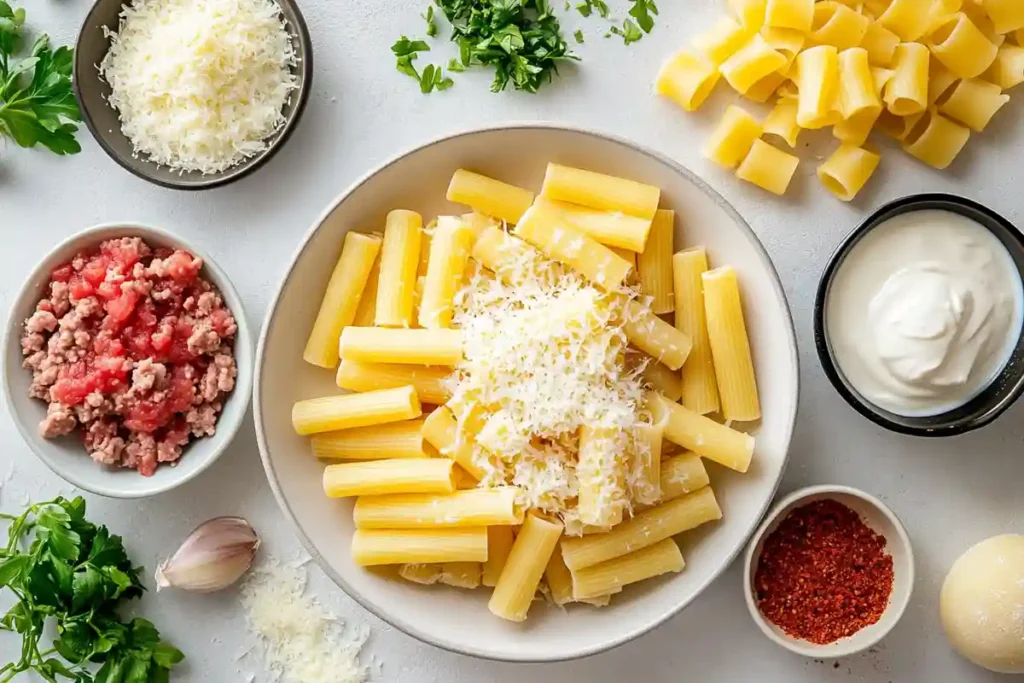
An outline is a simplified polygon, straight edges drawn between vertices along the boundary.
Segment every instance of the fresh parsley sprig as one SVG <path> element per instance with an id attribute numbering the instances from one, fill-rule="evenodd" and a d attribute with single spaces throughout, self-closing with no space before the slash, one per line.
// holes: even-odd
<path id="1" fill-rule="evenodd" d="M 22 672 L 31 671 L 50 683 L 66 678 L 76 683 L 167 683 L 171 668 L 183 659 L 183 653 L 162 640 L 152 622 L 139 618 L 122 623 L 116 611 L 122 600 L 139 598 L 145 590 L 138 578 L 142 568 L 133 566 L 126 554 L 121 538 L 85 519 L 86 503 L 81 497 L 70 500 L 59 498 L 31 506 L 18 516 L 0 514 L 0 518 L 9 520 L 7 546 L 0 548 L 0 587 L 12 592 L 17 602 L 0 620 L 0 629 L 19 633 L 23 637 L 19 656 L 0 666 L 0 683 L 6 683 Z M 40 640 L 47 622 L 55 621 L 57 637 L 49 649 L 40 650 Z M 89 668 L 90 663 L 100 665 L 94 675 Z"/>
<path id="2" fill-rule="evenodd" d="M 15 10 L 4 0 L 0 0 L 0 136 L 11 137 L 19 146 L 28 148 L 41 144 L 60 156 L 80 152 L 81 147 L 74 137 L 78 127 L 73 123 L 81 120 L 80 113 L 71 88 L 73 49 L 64 46 L 52 51 L 47 35 L 41 35 L 32 46 L 27 57 L 17 60 L 14 56 L 21 46 L 25 12 L 22 8 Z"/>
<path id="3" fill-rule="evenodd" d="M 425 94 L 435 89 L 441 91 L 450 88 L 454 83 L 451 78 L 444 76 L 442 68 L 431 64 L 426 66 L 421 73 L 417 71 L 413 63 L 419 52 L 430 51 L 430 46 L 422 40 L 411 40 L 403 35 L 391 48 L 396 57 L 396 66 L 397 70 L 417 80 L 420 84 L 421 92 Z"/>

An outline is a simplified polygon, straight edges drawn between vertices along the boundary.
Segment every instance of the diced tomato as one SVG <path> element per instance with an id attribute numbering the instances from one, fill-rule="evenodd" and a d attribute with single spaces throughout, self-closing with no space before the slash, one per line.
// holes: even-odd
<path id="1" fill-rule="evenodd" d="M 61 266 L 55 269 L 51 273 L 51 281 L 68 282 L 71 278 L 74 271 L 70 263 Z"/>
<path id="2" fill-rule="evenodd" d="M 98 287 L 106 278 L 108 266 L 108 259 L 101 255 L 92 258 L 86 265 L 81 274 L 85 281 L 94 287 Z"/>
<path id="3" fill-rule="evenodd" d="M 173 280 L 183 283 L 190 283 L 195 279 L 201 266 L 201 262 L 197 259 L 195 259 L 187 252 L 180 250 L 176 250 L 165 262 L 168 274 Z"/>
<path id="4" fill-rule="evenodd" d="M 132 314 L 140 295 L 134 290 L 129 289 L 121 293 L 119 297 L 110 299 L 105 303 L 104 307 L 109 316 L 119 323 L 126 321 Z"/>
<path id="5" fill-rule="evenodd" d="M 89 297 L 95 293 L 95 289 L 92 285 L 81 278 L 81 276 L 76 274 L 71 280 L 69 286 L 70 300 L 75 301 Z"/>
<path id="6" fill-rule="evenodd" d="M 72 406 L 81 404 L 89 394 L 98 391 L 104 394 L 109 394 L 124 386 L 128 372 L 123 359 L 103 356 L 99 357 L 91 356 L 85 360 L 64 366 L 58 374 L 58 379 L 51 389 L 54 398 L 61 403 Z"/>

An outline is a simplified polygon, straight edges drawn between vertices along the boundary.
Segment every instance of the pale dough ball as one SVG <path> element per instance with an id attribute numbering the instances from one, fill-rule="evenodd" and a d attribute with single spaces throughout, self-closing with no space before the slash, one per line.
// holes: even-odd
<path id="1" fill-rule="evenodd" d="M 996 672 L 1015 674 L 1024 673 L 1024 535 L 1002 535 L 985 540 L 966 551 L 952 566 L 943 585 L 940 598 L 941 617 L 948 640 L 959 653 L 977 665 Z"/>

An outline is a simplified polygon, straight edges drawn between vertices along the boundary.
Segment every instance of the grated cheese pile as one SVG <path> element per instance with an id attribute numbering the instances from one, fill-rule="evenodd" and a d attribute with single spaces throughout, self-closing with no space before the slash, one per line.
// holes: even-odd
<path id="1" fill-rule="evenodd" d="M 627 340 L 622 324 L 621 301 L 590 285 L 583 277 L 552 262 L 533 250 L 519 255 L 513 267 L 503 274 L 508 284 L 485 272 L 476 271 L 456 297 L 455 326 L 462 329 L 465 359 L 450 380 L 453 410 L 460 421 L 481 420 L 474 444 L 474 458 L 487 475 L 481 485 L 515 484 L 524 492 L 524 504 L 562 517 L 569 531 L 577 528 L 574 506 L 579 487 L 576 469 L 579 430 L 582 426 L 628 430 L 641 420 L 638 410 L 642 395 L 642 367 L 625 368 Z M 618 439 L 614 465 L 628 467 L 624 461 L 627 439 Z M 598 480 L 612 485 L 614 476 L 601 476 Z"/>
<path id="2" fill-rule="evenodd" d="M 305 594 L 306 574 L 302 567 L 282 565 L 275 560 L 269 559 L 251 572 L 242 586 L 242 601 L 247 611 L 247 619 L 250 629 L 263 644 L 265 665 L 275 679 L 285 683 L 362 683 L 368 679 L 368 671 L 359 662 L 359 653 L 369 634 L 364 630 L 354 634 L 346 633 L 341 622 L 331 614 L 313 597 Z"/>
<path id="3" fill-rule="evenodd" d="M 196 171 L 209 174 L 223 171 L 266 148 L 265 140 L 284 124 L 283 109 L 298 82 L 291 69 L 296 63 L 295 50 L 278 6 L 273 0 L 136 0 L 123 7 L 118 32 L 109 34 L 111 45 L 98 70 L 112 88 L 109 103 L 118 111 L 123 132 L 133 144 L 135 156 L 142 154 L 154 162 L 178 172 Z"/>

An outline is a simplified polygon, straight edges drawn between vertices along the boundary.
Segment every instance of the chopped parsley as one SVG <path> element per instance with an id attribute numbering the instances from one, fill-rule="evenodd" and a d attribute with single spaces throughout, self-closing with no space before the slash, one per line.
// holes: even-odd
<path id="1" fill-rule="evenodd" d="M 581 30 L 577 29 L 574 33 L 574 37 L 576 42 L 580 44 L 584 43 L 584 35 Z"/>

